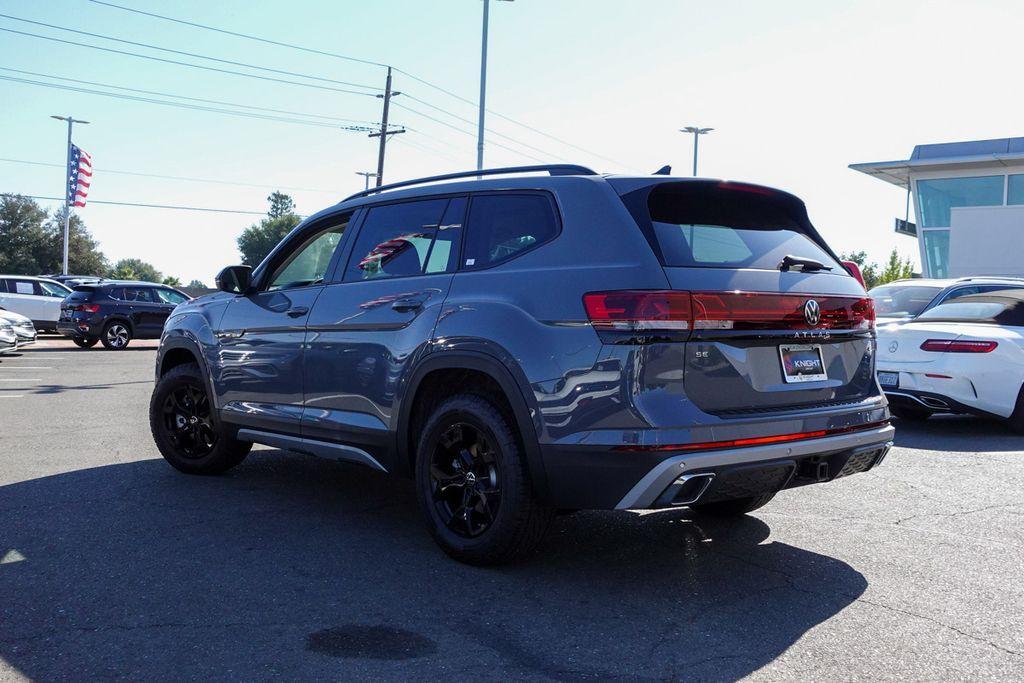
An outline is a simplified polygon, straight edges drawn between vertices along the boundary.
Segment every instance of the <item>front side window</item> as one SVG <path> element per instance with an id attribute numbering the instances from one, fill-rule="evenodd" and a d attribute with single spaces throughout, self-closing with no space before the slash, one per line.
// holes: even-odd
<path id="1" fill-rule="evenodd" d="M 440 254 L 436 260 L 430 258 L 438 232 L 446 233 L 446 239 L 459 231 L 457 227 L 446 226 L 441 230 L 450 202 L 465 201 L 461 198 L 454 199 L 442 198 L 377 206 L 370 209 L 360 229 L 346 271 L 344 281 L 357 281 L 418 275 L 439 270 L 428 270 L 427 265 L 439 268 Z"/>
<path id="2" fill-rule="evenodd" d="M 959 207 L 984 206 L 998 206 L 1003 204 L 1004 175 L 960 178 L 947 178 L 917 181 L 917 188 L 920 220 L 923 228 L 938 227 L 949 227 L 951 223 L 951 209 Z"/>
<path id="3" fill-rule="evenodd" d="M 39 282 L 43 295 L 62 298 L 66 297 L 70 292 L 70 290 L 56 284 L 43 281 Z"/>
<path id="4" fill-rule="evenodd" d="M 495 194 L 477 196 L 472 199 L 468 222 L 469 226 L 462 266 L 466 268 L 480 268 L 502 262 L 554 237 L 559 230 L 552 203 L 546 196 L 537 194 Z"/>
<path id="5" fill-rule="evenodd" d="M 184 295 L 173 290 L 165 289 L 157 289 L 155 292 L 162 303 L 177 305 L 188 300 Z"/>
<path id="6" fill-rule="evenodd" d="M 303 287 L 322 283 L 325 277 L 332 258 L 349 223 L 352 214 L 347 214 L 342 221 L 316 233 L 300 244 L 275 270 L 269 280 L 268 291 Z"/>

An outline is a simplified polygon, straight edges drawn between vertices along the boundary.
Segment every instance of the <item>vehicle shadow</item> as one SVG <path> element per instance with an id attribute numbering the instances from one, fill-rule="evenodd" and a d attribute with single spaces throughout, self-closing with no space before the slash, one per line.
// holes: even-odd
<path id="1" fill-rule="evenodd" d="M 771 662 L 810 629 L 836 615 L 865 591 L 866 578 L 842 561 L 768 539 L 769 527 L 754 516 L 730 522 L 698 522 L 683 511 L 579 513 L 559 518 L 539 554 L 522 563 L 490 570 L 465 566 L 444 557 L 423 529 L 411 483 L 366 470 L 277 451 L 262 450 L 224 477 L 191 477 L 177 473 L 161 460 L 143 460 L 0 486 L 0 660 L 30 679 L 211 679 L 222 680 L 387 678 L 711 679 L 735 680 Z"/>
<path id="2" fill-rule="evenodd" d="M 893 424 L 896 428 L 895 445 L 904 448 L 924 450 L 936 450 L 952 452 L 998 452 L 1021 451 L 1022 436 L 1014 433 L 1001 421 L 970 415 L 934 415 L 923 421 L 894 419 Z"/>

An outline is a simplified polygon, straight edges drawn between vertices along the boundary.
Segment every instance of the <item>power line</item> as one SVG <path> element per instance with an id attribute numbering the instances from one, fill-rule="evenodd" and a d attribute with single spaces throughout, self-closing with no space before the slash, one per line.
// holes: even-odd
<path id="1" fill-rule="evenodd" d="M 210 112 L 242 117 L 317 127 L 356 131 L 363 132 L 369 128 L 358 126 L 339 126 L 324 122 L 295 119 L 284 117 L 260 114 L 252 112 L 236 111 L 211 107 L 141 97 L 53 83 L 48 83 L 13 77 L 0 75 L 0 80 L 81 93 L 91 94 L 132 101 L 155 104 L 191 110 Z"/>
<path id="2" fill-rule="evenodd" d="M 264 76 L 174 60 L 121 50 L 83 43 L 6 28 L 0 28 L 0 31 L 66 44 L 117 54 L 209 71 L 240 76 L 260 80 L 301 86 L 309 88 L 370 97 L 376 97 L 374 93 L 370 93 L 303 82 Z"/>
<path id="3" fill-rule="evenodd" d="M 465 130 L 447 122 L 402 104 L 395 102 L 395 106 L 427 119 L 461 133 L 473 137 L 477 134 Z M 502 148 L 512 152 L 520 156 L 542 163 L 547 163 L 548 160 L 535 157 L 519 150 L 517 150 L 501 143 L 492 141 L 491 144 Z"/>
<path id="4" fill-rule="evenodd" d="M 193 177 L 167 175 L 119 170 L 97 166 L 94 170 L 106 174 L 111 174 L 183 181 L 202 183 L 227 185 L 265 189 L 299 191 L 329 194 L 338 194 L 337 190 L 320 189 L 289 186 L 255 184 L 242 182 Z M 0 158 L 0 162 L 12 163 L 57 168 L 65 168 L 64 164 L 51 163 L 9 158 Z"/>
<path id="5" fill-rule="evenodd" d="M 135 46 L 186 56 L 198 58 L 221 63 L 274 73 L 293 76 L 337 84 L 368 89 L 379 93 L 380 89 L 376 87 L 297 72 L 272 68 L 184 51 L 118 38 L 102 34 L 88 32 L 0 13 L 0 17 L 44 27 Z"/>
<path id="6" fill-rule="evenodd" d="M 389 66 L 382 63 L 327 51 L 228 30 L 200 23 L 175 18 L 120 5 L 102 0 L 88 0 L 92 3 L 193 27 L 301 51 L 366 64 L 383 67 Z M 632 168 L 627 165 L 609 157 L 597 153 L 553 135 L 491 109 L 485 109 L 488 113 L 520 127 L 576 150 L 626 168 Z M 420 83 L 470 105 L 477 106 L 476 102 L 395 66 L 394 70 Z"/>
<path id="7" fill-rule="evenodd" d="M 88 204 L 96 204 L 163 209 L 196 211 L 205 212 L 240 214 L 265 216 L 266 212 L 225 209 L 202 207 L 196 207 L 176 205 L 153 204 L 115 201 L 102 201 L 89 199 Z M 51 200 L 64 201 L 65 197 L 59 197 L 32 195 L 28 195 L 13 193 L 2 193 L 0 196 L 9 197 L 22 197 L 40 200 Z"/>
<path id="8" fill-rule="evenodd" d="M 194 22 L 179 19 L 99 0 L 88 0 L 95 4 L 107 6 L 125 11 L 199 28 L 273 45 L 294 49 L 314 54 L 333 57 L 353 62 L 387 68 L 387 64 L 307 47 L 260 37 L 219 28 Z"/>
<path id="9" fill-rule="evenodd" d="M 75 83 L 116 89 L 131 92 L 169 97 L 209 104 L 223 105 L 268 112 L 315 118 L 347 123 L 362 124 L 378 127 L 380 122 L 343 118 L 303 112 L 290 111 L 231 102 L 192 97 L 179 94 L 133 88 L 111 84 L 90 81 L 5 67 L 0 67 L 0 70 L 4 71 L 53 79 Z"/>

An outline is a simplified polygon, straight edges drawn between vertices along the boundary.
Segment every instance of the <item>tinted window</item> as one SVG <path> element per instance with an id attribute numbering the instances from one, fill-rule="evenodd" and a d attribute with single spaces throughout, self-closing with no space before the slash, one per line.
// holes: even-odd
<path id="1" fill-rule="evenodd" d="M 958 288 L 948 293 L 944 298 L 943 303 L 949 302 L 958 298 L 970 295 L 995 291 L 1002 290 L 1008 290 L 1019 289 L 1022 287 L 1009 286 L 1002 284 L 991 284 L 987 285 L 975 285 Z"/>
<path id="2" fill-rule="evenodd" d="M 464 268 L 480 268 L 503 261 L 552 238 L 557 234 L 558 226 L 552 204 L 546 196 L 536 195 L 497 194 L 474 196 L 471 203 L 463 264 Z"/>
<path id="3" fill-rule="evenodd" d="M 37 287 L 34 281 L 28 280 L 10 279 L 8 282 L 8 291 L 15 294 L 34 295 L 38 295 L 42 292 Z"/>
<path id="4" fill-rule="evenodd" d="M 941 290 L 941 287 L 919 286 L 894 284 L 875 287 L 868 292 L 874 302 L 876 315 L 892 317 L 911 317 L 919 315 Z"/>
<path id="5" fill-rule="evenodd" d="M 153 302 L 150 288 L 131 286 L 126 286 L 121 288 L 117 288 L 111 291 L 111 297 L 128 302 L 136 302 L 149 303 Z"/>
<path id="6" fill-rule="evenodd" d="M 159 288 L 154 291 L 161 303 L 177 305 L 188 300 L 186 296 L 173 290 Z"/>
<path id="7" fill-rule="evenodd" d="M 307 286 L 323 282 L 333 256 L 352 215 L 348 214 L 343 217 L 341 222 L 314 234 L 299 245 L 275 270 L 269 281 L 268 290 L 276 290 Z"/>
<path id="8" fill-rule="evenodd" d="M 734 189 L 700 183 L 664 183 L 651 190 L 647 203 L 648 217 L 665 266 L 681 266 L 776 269 L 786 255 L 816 260 L 840 273 L 846 272 L 809 234 L 813 232 L 799 203 L 785 195 L 761 188 Z"/>
<path id="9" fill-rule="evenodd" d="M 345 275 L 345 281 L 355 281 L 422 274 L 428 262 L 432 247 L 450 200 L 446 198 L 378 206 L 370 209 L 360 229 Z M 447 228 L 441 232 L 453 235 L 459 232 L 459 228 Z"/>

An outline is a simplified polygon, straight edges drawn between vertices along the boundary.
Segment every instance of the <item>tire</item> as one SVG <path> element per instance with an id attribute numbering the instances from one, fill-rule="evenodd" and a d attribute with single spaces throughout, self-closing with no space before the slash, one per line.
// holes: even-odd
<path id="1" fill-rule="evenodd" d="M 699 514 L 720 517 L 729 517 L 740 516 L 761 508 L 775 497 L 776 493 L 769 493 L 758 496 L 719 501 L 701 504 L 700 503 L 688 506 Z"/>
<path id="2" fill-rule="evenodd" d="M 458 394 L 442 402 L 426 420 L 419 435 L 415 464 L 417 496 L 429 531 L 444 552 L 460 562 L 479 566 L 500 564 L 523 557 L 535 549 L 544 536 L 555 511 L 537 499 L 533 493 L 524 452 L 513 433 L 513 425 L 491 401 L 475 394 Z"/>
<path id="3" fill-rule="evenodd" d="M 1008 427 L 1014 432 L 1018 434 L 1024 434 L 1024 386 L 1019 392 L 1014 411 L 1007 420 Z"/>
<path id="4" fill-rule="evenodd" d="M 929 418 L 934 412 L 923 408 L 918 408 L 903 406 L 890 405 L 889 410 L 892 415 L 903 420 L 912 421 L 923 421 Z"/>
<path id="5" fill-rule="evenodd" d="M 97 344 L 99 340 L 94 338 L 81 338 L 73 337 L 72 340 L 74 344 L 80 348 L 86 349 L 91 348 Z"/>
<path id="6" fill-rule="evenodd" d="M 223 473 L 243 461 L 252 447 L 252 443 L 239 441 L 225 433 L 214 413 L 199 366 L 193 362 L 174 367 L 159 379 L 152 394 L 149 411 L 151 431 L 157 446 L 164 458 L 174 467 L 185 474 L 212 475 Z"/>
<path id="7" fill-rule="evenodd" d="M 131 331 L 127 323 L 115 320 L 107 323 L 104 327 L 101 336 L 101 340 L 105 348 L 109 350 L 122 350 L 126 348 L 132 339 Z"/>

